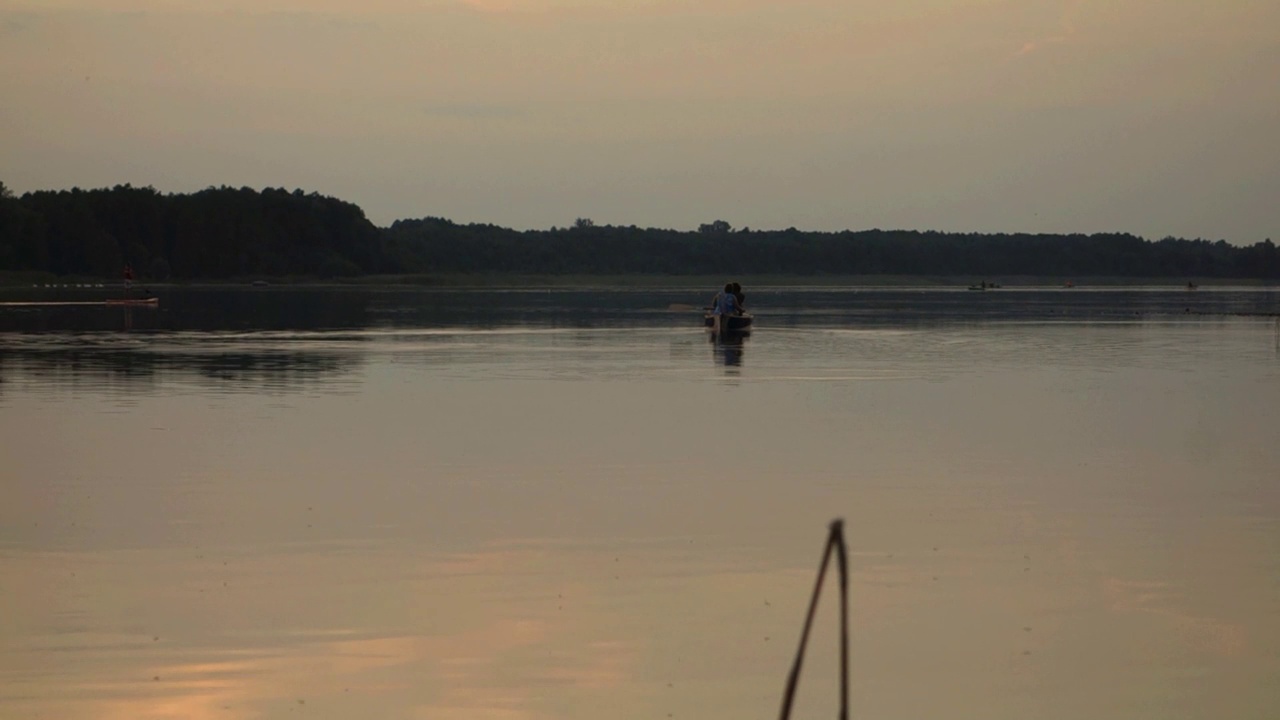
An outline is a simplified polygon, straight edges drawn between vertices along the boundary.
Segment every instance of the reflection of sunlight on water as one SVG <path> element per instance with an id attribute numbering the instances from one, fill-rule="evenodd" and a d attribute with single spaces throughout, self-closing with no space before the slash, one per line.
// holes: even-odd
<path id="1" fill-rule="evenodd" d="M 632 680 L 638 637 L 610 630 L 611 620 L 603 617 L 599 589 L 571 571 L 577 565 L 609 567 L 603 557 L 552 553 L 542 544 L 504 543 L 499 549 L 417 558 L 401 549 L 366 547 L 364 554 L 295 554 L 237 557 L 227 575 L 231 586 L 212 599 L 196 587 L 211 583 L 180 553 L 157 551 L 105 559 L 68 554 L 63 563 L 79 569 L 78 580 L 91 585 L 81 597 L 87 622 L 111 624 L 165 626 L 166 630 L 106 636 L 79 632 L 40 640 L 24 649 L 26 671 L 0 694 L 0 704 L 11 711 L 85 718 L 254 717 L 305 704 L 310 714 L 326 717 L 387 717 L 413 707 L 425 717 L 485 717 L 497 711 L 529 718 L 557 717 L 547 706 L 545 689 L 607 705 L 609 693 Z M 35 558 L 5 560 L 6 576 L 48 577 L 50 569 Z M 334 603 L 343 608 L 341 617 L 367 620 L 367 627 L 326 626 Z M 0 653 L 0 673 L 13 679 L 15 657 Z M 398 570 L 402 579 L 391 589 L 378 576 Z M 18 620 L 29 622 L 42 614 L 34 603 Z M 17 597 L 34 600 L 42 583 L 36 582 Z M 178 581 L 156 596 L 155 583 Z M 143 603 L 152 610 L 136 617 L 130 611 Z M 387 635 L 377 629 L 389 623 L 401 632 Z M 524 598 L 523 607 L 510 605 L 510 595 Z M 134 596 L 127 587 L 151 587 Z"/>
<path id="2" fill-rule="evenodd" d="M 40 629 L 47 582 L 71 569 L 83 592 L 59 595 L 59 604 L 80 606 L 74 626 L 134 628 L 128 632 L 39 634 L 16 655 L 0 650 L 0 705 L 17 716 L 48 715 L 71 718 L 270 718 L 296 709 L 323 718 L 392 716 L 593 720 L 610 709 L 616 714 L 732 718 L 775 704 L 812 578 L 811 551 L 762 556 L 726 537 L 712 552 L 701 536 L 599 542 L 563 538 L 497 539 L 460 552 L 425 553 L 413 544 L 363 543 L 338 552 L 307 547 L 264 553 L 243 549 L 212 574 L 183 550 L 65 554 L 56 569 L 45 558 L 12 552 L 0 560 L 5 576 L 27 578 L 16 594 L 19 626 Z M 929 506 L 941 519 L 925 523 L 923 508 L 880 527 L 870 520 L 893 507 L 854 512 L 860 541 L 853 551 L 855 707 L 874 717 L 945 717 L 957 700 L 1001 718 L 1020 717 L 1051 686 L 1072 697 L 1088 686 L 1092 702 L 1067 703 L 1087 716 L 1122 702 L 1134 684 L 1150 677 L 1138 651 L 1099 658 L 1093 628 L 1101 628 L 1125 648 L 1152 641 L 1172 671 L 1227 659 L 1258 658 L 1246 636 L 1275 637 L 1274 624 L 1222 622 L 1186 609 L 1191 599 L 1166 580 L 1126 581 L 1115 575 L 1136 558 L 1115 554 L 1115 539 L 1057 519 L 1036 505 L 958 507 L 934 499 Z M 803 697 L 825 696 L 835 677 L 828 650 L 834 619 L 823 604 Z M 988 539 L 968 534 L 973 520 L 990 525 Z M 218 586 L 222 576 L 230 586 L 212 597 L 198 589 Z M 923 680 L 933 686 L 930 695 L 910 692 Z"/>
<path id="3" fill-rule="evenodd" d="M 1239 656 L 1245 649 L 1247 644 L 1245 628 L 1213 618 L 1198 616 L 1175 605 L 1178 598 L 1168 582 L 1126 580 L 1118 578 L 1108 578 L 1103 581 L 1103 589 L 1110 611 L 1121 614 L 1142 613 L 1160 619 L 1171 633 L 1183 637 L 1185 642 L 1194 647 L 1223 656 Z"/>

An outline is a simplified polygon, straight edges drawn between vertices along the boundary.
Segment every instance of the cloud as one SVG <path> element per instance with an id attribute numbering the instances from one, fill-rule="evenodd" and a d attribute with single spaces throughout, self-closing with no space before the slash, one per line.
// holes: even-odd
<path id="1" fill-rule="evenodd" d="M 1050 45 L 1065 43 L 1075 35 L 1077 29 L 1076 18 L 1084 0 L 1068 0 L 1064 5 L 1059 20 L 1058 29 L 1055 33 L 1026 41 L 1014 56 L 1024 56 Z"/>
<path id="2" fill-rule="evenodd" d="M 525 114 L 525 109 L 514 104 L 494 103 L 461 103 L 431 103 L 424 106 L 423 111 L 427 116 L 442 118 L 474 120 L 485 119 L 503 119 L 514 118 Z"/>
<path id="3" fill-rule="evenodd" d="M 30 28 L 31 19 L 22 15 L 18 15 L 0 19 L 0 39 L 15 36 L 26 31 Z"/>
<path id="4" fill-rule="evenodd" d="M 531 2 L 527 0 L 458 0 L 464 5 L 480 12 L 493 14 L 519 12 L 544 12 L 564 3 L 548 2 Z"/>
<path id="5" fill-rule="evenodd" d="M 473 9 L 488 14 L 514 13 L 534 14 L 574 10 L 604 9 L 619 14 L 631 13 L 646 6 L 662 4 L 663 0 L 632 0 L 625 5 L 605 0 L 452 0 Z"/>

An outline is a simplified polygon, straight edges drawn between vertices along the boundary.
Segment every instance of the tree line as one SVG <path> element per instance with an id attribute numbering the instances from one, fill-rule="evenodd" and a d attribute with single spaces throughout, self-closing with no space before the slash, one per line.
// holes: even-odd
<path id="1" fill-rule="evenodd" d="M 117 186 L 110 189 L 39 191 L 16 196 L 0 182 L 0 271 L 36 271 L 62 275 L 118 277 L 127 262 L 140 277 L 155 280 L 212 280 L 253 277 L 298 276 L 325 278 L 378 274 L 516 273 L 523 274 L 874 275 L 1098 277 L 1180 277 L 1280 279 L 1280 254 L 1270 239 L 1243 248 L 1218 240 L 1166 238 L 1154 242 L 1126 233 L 1072 234 L 988 234 L 874 229 L 836 232 L 737 229 L 720 219 L 691 231 L 604 225 L 580 217 L 566 228 L 520 231 L 489 224 L 462 224 L 436 217 L 396 221 L 389 227 L 377 228 L 356 204 L 299 190 L 214 187 L 188 194 L 163 194 L 150 187 Z"/>

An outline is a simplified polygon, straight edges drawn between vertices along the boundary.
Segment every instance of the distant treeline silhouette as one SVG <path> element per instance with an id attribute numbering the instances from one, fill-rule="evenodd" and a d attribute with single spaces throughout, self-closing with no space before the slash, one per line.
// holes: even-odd
<path id="1" fill-rule="evenodd" d="M 0 271 L 39 271 L 62 275 L 117 277 L 126 262 L 144 279 L 209 280 L 275 276 L 346 277 L 369 274 L 517 273 L 522 274 L 874 275 L 879 274 L 991 278 L 1004 276 L 1079 277 L 1178 277 L 1280 279 L 1280 254 L 1270 239 L 1245 247 L 1199 239 L 1148 240 L 1126 233 L 1081 235 L 952 233 L 880 229 L 836 232 L 735 229 L 720 219 L 692 231 L 600 225 L 579 217 L 570 227 L 520 231 L 488 224 L 459 224 L 439 217 L 397 221 L 387 228 L 376 227 L 353 203 L 299 190 L 216 187 L 189 194 L 161 194 L 152 188 L 123 185 L 108 189 L 30 192 L 17 198 L 0 183 Z"/>

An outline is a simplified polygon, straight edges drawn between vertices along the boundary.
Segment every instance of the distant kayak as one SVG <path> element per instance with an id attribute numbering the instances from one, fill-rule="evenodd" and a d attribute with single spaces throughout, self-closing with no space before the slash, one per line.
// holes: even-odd
<path id="1" fill-rule="evenodd" d="M 31 308 L 54 307 L 73 307 L 136 306 L 154 308 L 158 307 L 158 298 L 153 297 L 142 299 L 123 299 L 119 298 L 103 300 L 79 301 L 4 301 L 0 302 L 0 307 L 18 307 Z"/>
<path id="2" fill-rule="evenodd" d="M 103 302 L 108 306 L 121 306 L 132 307 L 136 306 L 147 307 L 158 307 L 158 297 L 149 297 L 151 298 L 127 299 L 109 299 Z"/>

